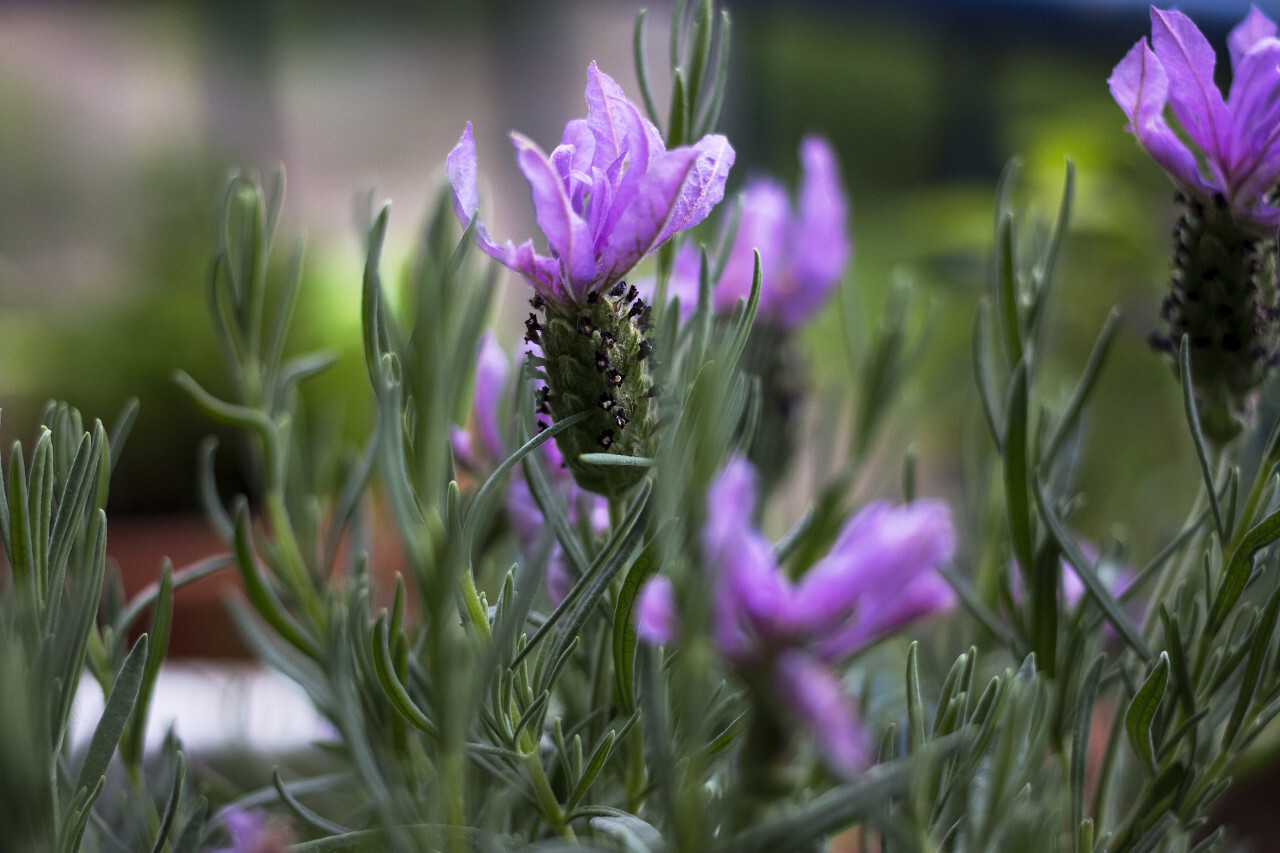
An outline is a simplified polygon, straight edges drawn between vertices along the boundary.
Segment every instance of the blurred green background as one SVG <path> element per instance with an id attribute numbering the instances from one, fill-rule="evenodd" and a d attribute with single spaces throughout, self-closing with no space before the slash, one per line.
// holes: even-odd
<path id="1" fill-rule="evenodd" d="M 210 428 L 170 381 L 172 368 L 183 367 L 217 394 L 226 388 L 203 296 L 215 202 L 227 170 L 287 167 L 289 187 L 281 245 L 307 232 L 305 284 L 291 348 L 336 348 L 342 361 L 308 389 L 332 428 L 362 435 L 370 402 L 358 345 L 360 250 L 353 205 L 366 191 L 394 199 L 388 267 L 402 265 L 442 178 L 443 160 L 469 118 L 476 126 L 489 229 L 500 239 L 535 234 L 530 203 L 504 134 L 515 127 L 550 147 L 568 118 L 581 115 L 585 68 L 592 58 L 638 98 L 630 52 L 636 2 L 489 2 L 361 6 L 332 3 L 12 3 L 0 5 L 0 395 L 6 440 L 28 437 L 44 399 L 57 396 L 109 421 L 132 394 L 143 401 L 138 424 L 112 489 L 116 513 L 192 509 L 196 445 Z M 1067 395 L 1112 304 L 1121 307 L 1124 322 L 1089 422 L 1080 485 L 1088 500 L 1077 520 L 1089 538 L 1128 540 L 1138 562 L 1181 521 L 1197 477 L 1170 369 L 1147 346 L 1167 273 L 1172 187 L 1129 137 L 1104 83 L 1113 65 L 1150 28 L 1141 3 L 957 2 L 733 3 L 732 75 L 724 128 L 739 152 L 730 189 L 758 170 L 795 181 L 797 141 L 807 132 L 825 133 L 838 148 L 852 202 L 856 255 L 848 289 L 871 326 L 895 277 L 915 282 L 915 315 L 928 334 L 922 363 L 880 452 L 883 474 L 865 489 L 887 491 L 908 443 L 920 453 L 923 488 L 959 500 L 966 448 L 984 440 L 968 356 L 972 319 L 987 275 L 995 181 L 1009 156 L 1024 163 L 1016 195 L 1030 212 L 1052 218 L 1068 157 L 1077 165 L 1076 211 L 1062 263 L 1046 381 Z M 803 336 L 818 401 L 849 383 L 835 300 Z M 654 2 L 647 29 L 649 61 L 661 93 L 670 5 Z M 512 276 L 495 324 L 508 343 L 518 338 L 525 294 Z M 1197 18 L 1217 46 L 1248 6 L 1214 2 Z M 811 457 L 794 494 L 827 463 Z"/>

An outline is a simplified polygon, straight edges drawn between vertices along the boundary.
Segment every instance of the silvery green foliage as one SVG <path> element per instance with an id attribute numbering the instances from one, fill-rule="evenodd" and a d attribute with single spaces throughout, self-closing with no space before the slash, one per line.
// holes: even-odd
<path id="1" fill-rule="evenodd" d="M 165 565 L 159 583 L 128 604 L 117 591 L 118 579 L 107 585 L 105 505 L 113 451 L 119 452 L 137 411 L 132 401 L 109 434 L 99 421 L 86 431 L 80 412 L 64 404 L 47 405 L 28 466 L 21 442 L 14 442 L 8 457 L 6 486 L 0 498 L 0 534 L 7 571 L 0 582 L 0 753 L 0 837 L 8 849 L 22 852 L 124 849 L 195 849 L 206 809 L 186 788 L 185 758 L 177 739 L 167 738 L 160 755 L 144 772 L 143 749 L 147 710 L 168 639 L 174 587 L 201 575 L 203 567 L 189 567 L 178 575 Z M 106 704 L 86 747 L 74 752 L 70 737 L 73 704 L 86 669 L 102 689 Z M 128 635 L 148 607 L 152 612 L 149 631 L 131 643 Z"/>
<path id="2" fill-rule="evenodd" d="M 382 273 L 389 209 L 369 212 L 362 293 L 363 353 L 377 423 L 358 449 L 326 444 L 312 433 L 300 384 L 333 362 L 329 355 L 283 356 L 302 281 L 300 245 L 277 278 L 273 252 L 284 181 L 233 176 L 222 200 L 208 301 L 231 381 L 231 399 L 218 399 L 183 372 L 176 379 L 208 416 L 243 428 L 257 475 L 253 493 L 225 505 L 213 480 L 214 444 L 201 454 L 204 505 L 231 552 L 173 572 L 129 603 L 106 577 L 104 507 L 111 464 L 134 413 L 128 408 L 111 434 L 62 404 L 49 407 L 28 464 L 19 443 L 10 451 L 0 502 L 0 686 L 0 840 L 6 850 L 194 850 L 251 843 L 264 806 L 290 817 L 302 851 L 460 850 L 736 851 L 818 850 L 849 829 L 887 850 L 1178 851 L 1221 844 L 1203 825 L 1237 758 L 1280 711 L 1280 588 L 1269 548 L 1280 536 L 1274 471 L 1280 460 L 1280 425 L 1206 442 L 1195 385 L 1207 381 L 1185 342 L 1177 351 L 1186 417 L 1203 478 L 1182 530 L 1135 572 L 1116 547 L 1085 544 L 1071 530 L 1091 398 L 1120 324 L 1112 313 L 1066 397 L 1045 386 L 1054 295 L 1072 286 L 1054 280 L 1071 210 L 1071 167 L 1053 226 L 1027 228 L 1010 201 L 1017 170 L 1008 170 L 998 195 L 990 289 L 978 308 L 973 337 L 975 379 L 987 439 L 967 466 L 968 552 L 945 574 L 963 605 L 946 633 L 908 645 L 901 667 L 891 666 L 895 644 L 833 656 L 823 684 L 848 687 L 879 747 L 870 767 L 835 761 L 751 670 L 833 626 L 808 624 L 806 636 L 783 610 L 753 622 L 749 654 L 727 664 L 705 533 L 714 481 L 759 438 L 762 380 L 744 356 L 765 283 L 755 255 L 750 291 L 719 317 L 713 299 L 735 230 L 712 252 L 678 236 L 657 252 L 652 367 L 665 391 L 647 453 L 580 453 L 573 462 L 610 497 L 607 527 L 575 517 L 537 450 L 594 414 L 558 410 L 556 424 L 537 430 L 532 369 L 514 387 L 501 446 L 517 449 L 474 483 L 455 472 L 449 431 L 463 420 L 494 283 L 443 194 L 429 217 L 404 278 L 403 311 L 390 311 Z M 144 766 L 143 741 L 149 698 L 167 641 L 174 589 L 234 564 L 246 590 L 234 616 L 263 662 L 298 682 L 334 728 L 321 772 L 299 779 L 276 773 L 208 819 L 174 737 Z M 855 508 L 849 498 L 924 340 L 904 288 L 872 325 L 841 292 L 857 403 L 849 435 L 823 479 L 808 511 L 780 541 L 767 543 L 752 517 L 741 524 L 780 589 L 824 558 Z M 714 131 L 723 100 L 729 23 L 708 1 L 677 3 L 670 45 L 675 84 L 665 138 L 674 147 Z M 502 514 L 507 481 L 516 466 L 577 582 L 556 605 L 540 592 L 548 554 L 522 553 Z M 67 737 L 71 701 L 86 670 L 109 698 L 84 754 L 72 756 Z M 652 643 L 638 643 L 636 598 L 654 576 L 669 590 L 671 630 Z M 672 311 L 663 295 L 681 241 L 699 260 L 693 311 Z M 377 517 L 388 519 L 408 573 L 390 580 L 372 543 Z M 635 33 L 643 99 L 653 124 L 660 122 L 644 69 L 643 15 Z M 911 459 L 903 465 L 903 497 L 917 498 Z M 150 608 L 150 629 L 136 644 L 126 640 Z"/>

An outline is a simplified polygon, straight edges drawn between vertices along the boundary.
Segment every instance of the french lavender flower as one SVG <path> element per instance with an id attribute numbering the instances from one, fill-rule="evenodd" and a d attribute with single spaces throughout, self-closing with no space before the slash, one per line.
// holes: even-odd
<path id="1" fill-rule="evenodd" d="M 921 500 L 900 507 L 876 501 L 845 523 L 829 553 L 793 584 L 776 560 L 769 542 L 751 523 L 757 491 L 756 473 L 747 461 L 735 457 L 715 480 L 708 494 L 708 518 L 702 533 L 702 551 L 712 573 L 712 630 L 719 651 L 749 685 L 766 695 L 766 703 L 803 722 L 813 733 L 829 766 L 845 776 L 862 769 L 870 759 L 870 744 L 833 668 L 879 639 L 918 618 L 954 605 L 954 591 L 934 570 L 954 555 L 955 537 L 948 508 L 939 501 Z M 646 603 L 651 612 L 674 611 L 673 603 Z M 652 594 L 670 597 L 669 586 Z"/>
<path id="2" fill-rule="evenodd" d="M 797 203 L 793 206 L 785 187 L 769 175 L 749 178 L 740 195 L 741 217 L 723 272 L 712 294 L 712 309 L 718 314 L 729 315 L 739 300 L 749 297 L 754 273 L 754 251 L 759 250 L 761 261 L 761 290 L 756 321 L 789 333 L 815 315 L 846 271 L 853 250 L 847 235 L 848 200 L 843 188 L 837 156 L 827 139 L 812 135 L 804 138 L 799 149 L 802 172 Z M 700 262 L 698 250 L 686 244 L 674 263 L 668 293 L 680 297 L 682 313 L 691 312 L 696 303 Z"/>
<path id="3" fill-rule="evenodd" d="M 459 464 L 478 474 L 487 474 L 515 450 L 504 443 L 500 402 L 507 386 L 510 368 L 507 356 L 491 332 L 485 331 L 476 347 L 476 378 L 471 413 L 471 432 L 455 426 L 451 436 L 454 455 Z M 518 470 L 512 472 L 506 498 L 506 515 L 522 551 L 531 556 L 547 548 L 544 584 L 554 606 L 564 599 L 575 580 L 562 547 L 552 538 L 548 541 L 548 526 L 541 510 L 522 474 Z M 608 506 L 605 498 L 581 490 L 569 474 L 563 457 L 553 442 L 544 442 L 539 448 L 546 465 L 552 488 L 566 507 L 569 520 L 574 523 L 582 512 L 587 512 L 592 531 L 600 533 L 608 528 Z M 534 389 L 540 414 L 547 415 L 544 385 Z M 537 352 L 535 345 L 525 344 L 530 352 Z"/>
<path id="4" fill-rule="evenodd" d="M 1112 95 L 1130 119 L 1129 128 L 1145 151 L 1174 179 L 1184 209 L 1176 227 L 1171 291 L 1161 310 L 1169 332 L 1152 336 L 1155 346 L 1175 354 L 1184 335 L 1189 340 L 1193 386 L 1206 435 L 1220 444 L 1232 439 L 1250 418 L 1259 387 L 1275 361 L 1280 332 L 1276 319 L 1276 231 L 1280 218 L 1276 187 L 1280 176 L 1280 45 L 1276 25 L 1255 7 L 1228 36 L 1232 81 L 1226 100 L 1214 82 L 1215 52 L 1194 23 L 1181 12 L 1151 8 L 1152 40 L 1141 39 L 1117 65 L 1108 81 Z M 1199 158 L 1168 125 L 1164 113 L 1166 105 L 1199 151 Z"/>
<path id="5" fill-rule="evenodd" d="M 848 199 L 843 188 L 837 154 L 826 139 L 813 135 L 803 138 L 799 149 L 801 172 L 799 192 L 794 205 L 785 186 L 770 176 L 752 176 L 740 194 L 741 218 L 722 273 L 712 292 L 712 311 L 719 316 L 728 316 L 740 300 L 749 296 L 753 280 L 755 250 L 760 252 L 761 288 L 756 321 L 741 360 L 743 371 L 760 378 L 761 403 L 749 455 L 769 490 L 784 476 L 795 449 L 795 415 L 803 394 L 803 363 L 791 339 L 793 332 L 816 314 L 846 272 L 853 249 L 847 235 Z M 676 256 L 668 288 L 669 296 L 678 297 L 682 315 L 687 318 L 697 303 L 701 260 L 699 252 L 687 243 Z"/>
<path id="6" fill-rule="evenodd" d="M 649 457 L 657 421 L 652 365 L 651 310 L 622 279 L 635 265 L 677 233 L 701 222 L 721 199 L 735 152 L 723 135 L 708 135 L 693 145 L 667 150 L 656 127 L 628 100 L 619 85 L 591 63 L 586 90 L 588 117 L 568 122 L 560 144 L 549 155 L 522 134 L 512 133 L 518 164 L 531 186 L 537 222 L 546 237 L 549 255 L 538 254 L 532 242 L 497 244 L 478 221 L 475 240 L 486 253 L 523 276 L 535 290 L 533 306 L 544 313 L 545 323 L 534 312 L 526 323 L 529 340 L 542 346 L 548 405 L 556 420 L 590 410 L 593 416 L 556 437 L 571 472 L 581 487 L 606 496 L 620 496 L 645 474 L 641 467 L 592 466 L 579 460 L 582 453 L 603 452 Z M 466 225 L 476 218 L 479 205 L 476 152 L 470 122 L 445 164 L 457 216 Z"/>

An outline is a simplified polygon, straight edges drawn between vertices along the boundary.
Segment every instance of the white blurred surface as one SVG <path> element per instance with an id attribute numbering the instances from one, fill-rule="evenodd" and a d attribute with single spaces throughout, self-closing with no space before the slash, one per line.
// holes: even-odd
<path id="1" fill-rule="evenodd" d="M 259 752 L 280 752 L 301 748 L 332 734 L 329 724 L 317 713 L 300 687 L 278 674 L 253 665 L 187 661 L 163 666 L 157 679 L 149 716 L 146 739 L 148 750 L 158 748 L 172 725 L 188 753 L 239 748 Z M 92 736 L 104 706 L 104 697 L 96 681 L 86 675 L 81 681 L 72 713 L 71 734 L 73 749 L 85 745 Z"/>

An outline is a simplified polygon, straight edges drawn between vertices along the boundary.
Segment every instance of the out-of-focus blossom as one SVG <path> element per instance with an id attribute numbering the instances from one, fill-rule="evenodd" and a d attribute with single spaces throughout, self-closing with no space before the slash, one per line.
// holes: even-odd
<path id="1" fill-rule="evenodd" d="M 232 807 L 222 814 L 221 820 L 230 837 L 231 846 L 223 848 L 208 848 L 205 853 L 284 853 L 294 841 L 292 835 L 284 824 L 259 811 L 251 811 Z"/>
<path id="2" fill-rule="evenodd" d="M 1214 79 L 1216 52 L 1189 17 L 1178 11 L 1151 8 L 1152 40 L 1141 39 L 1117 65 L 1108 81 L 1113 97 L 1129 117 L 1131 130 L 1143 147 L 1189 196 L 1211 205 L 1221 196 L 1239 226 L 1255 228 L 1258 236 L 1272 236 L 1280 220 L 1280 210 L 1272 193 L 1280 176 L 1280 45 L 1276 25 L 1255 7 L 1231 33 L 1228 40 L 1233 79 L 1225 101 Z M 1203 157 L 1203 165 L 1165 120 L 1166 104 Z"/>
<path id="3" fill-rule="evenodd" d="M 708 516 L 702 535 L 703 553 L 713 573 L 713 633 L 721 653 L 741 671 L 767 670 L 779 700 L 812 729 L 832 767 L 845 774 L 858 770 L 867 754 L 863 733 L 831 667 L 916 618 L 953 605 L 955 593 L 934 570 L 953 556 L 956 538 L 947 507 L 939 501 L 921 500 L 900 507 L 877 501 L 845 523 L 829 553 L 793 584 L 778 564 L 768 540 L 751 525 L 757 490 L 755 471 L 742 459 L 733 459 L 715 480 L 708 494 Z"/>
<path id="4" fill-rule="evenodd" d="M 756 319 L 786 331 L 796 328 L 817 312 L 846 270 L 852 250 L 847 234 L 848 201 L 843 189 L 837 157 L 829 143 L 819 136 L 808 136 L 799 146 L 802 169 L 799 196 L 794 208 L 785 187 L 770 176 L 749 179 L 740 196 L 741 219 L 722 274 L 714 289 L 712 307 L 717 314 L 730 313 L 739 300 L 749 297 L 754 273 L 754 250 L 759 250 L 761 261 L 761 293 Z M 700 263 L 699 253 L 687 244 L 676 257 L 667 293 L 680 298 L 681 312 L 687 316 L 696 304 Z"/>
<path id="5" fill-rule="evenodd" d="M 636 624 L 638 636 L 647 642 L 657 645 L 669 644 L 674 640 L 678 632 L 678 618 L 675 605 L 673 588 L 669 579 L 663 575 L 655 575 L 646 581 L 639 594 L 637 603 Z"/>
<path id="6" fill-rule="evenodd" d="M 589 66 L 586 93 L 589 117 L 568 122 L 560 144 L 549 155 L 524 135 L 511 133 L 519 166 L 531 186 L 537 221 L 546 238 L 550 256 L 539 254 L 531 239 L 520 245 L 495 243 L 481 223 L 476 225 L 476 241 L 485 252 L 522 276 L 548 301 L 562 305 L 583 304 L 590 293 L 606 290 L 646 256 L 677 233 L 701 222 L 721 199 L 735 152 L 723 135 L 709 135 L 692 145 L 666 150 L 658 130 L 625 95 L 620 86 L 593 63 Z M 457 217 L 466 225 L 476 216 L 479 204 L 476 153 L 470 122 L 446 163 Z"/>

